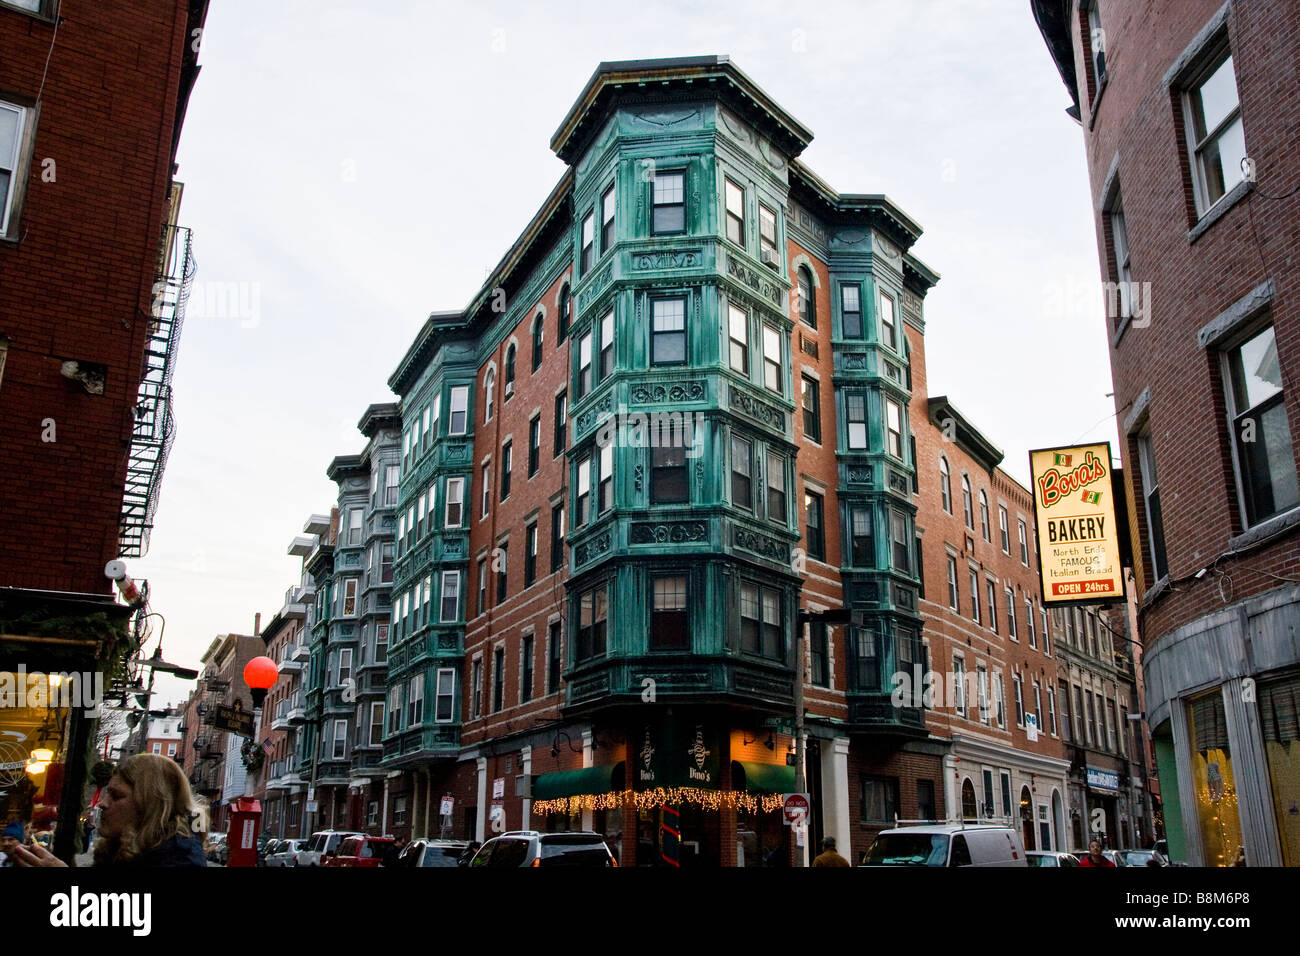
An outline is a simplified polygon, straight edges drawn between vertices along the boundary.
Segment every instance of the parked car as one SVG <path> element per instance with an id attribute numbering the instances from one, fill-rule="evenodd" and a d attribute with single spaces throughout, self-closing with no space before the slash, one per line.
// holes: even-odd
<path id="1" fill-rule="evenodd" d="M 512 831 L 486 841 L 468 865 L 476 867 L 614 867 L 618 865 L 601 834 L 589 831 L 580 831 L 544 834 L 536 831 Z"/>
<path id="2" fill-rule="evenodd" d="M 219 857 L 219 851 L 226 846 L 226 834 L 214 832 L 207 835 L 204 846 L 205 855 L 209 861 L 220 862 Z"/>
<path id="3" fill-rule="evenodd" d="M 323 861 L 322 866 L 335 867 L 378 868 L 381 864 L 385 855 L 395 844 L 393 837 L 380 837 L 364 835 L 346 837 L 342 840 L 337 851 Z"/>
<path id="4" fill-rule="evenodd" d="M 264 834 L 259 835 L 257 859 L 256 865 L 262 867 L 266 865 L 265 861 L 274 846 L 281 842 L 277 839 L 268 837 Z"/>
<path id="5" fill-rule="evenodd" d="M 1079 860 L 1074 854 L 1063 852 L 1027 851 L 1025 855 L 1030 867 L 1055 867 L 1062 868 L 1079 866 Z"/>
<path id="6" fill-rule="evenodd" d="M 1023 867 L 1028 865 L 1018 830 L 1011 827 L 979 824 L 928 824 L 894 828 L 880 831 L 861 865 L 868 866 L 993 867 Z"/>
<path id="7" fill-rule="evenodd" d="M 355 831 L 339 831 L 327 830 L 313 833 L 306 846 L 298 851 L 294 865 L 305 867 L 322 866 L 325 858 L 337 852 L 343 840 L 349 837 L 358 837 L 366 835 Z"/>
<path id="8" fill-rule="evenodd" d="M 298 839 L 285 839 L 277 842 L 276 848 L 267 855 L 265 866 L 281 868 L 296 866 L 296 858 L 299 850 L 306 846 L 307 841 Z"/>
<path id="9" fill-rule="evenodd" d="M 460 859 L 469 846 L 469 841 L 433 839 L 420 839 L 410 843 L 402 850 L 397 859 L 396 866 L 401 868 L 424 867 L 442 867 L 453 868 L 460 865 Z"/>
<path id="10" fill-rule="evenodd" d="M 1109 859 L 1118 867 L 1166 866 L 1165 860 L 1152 849 L 1141 850 L 1135 849 L 1104 850 L 1102 854 Z"/>

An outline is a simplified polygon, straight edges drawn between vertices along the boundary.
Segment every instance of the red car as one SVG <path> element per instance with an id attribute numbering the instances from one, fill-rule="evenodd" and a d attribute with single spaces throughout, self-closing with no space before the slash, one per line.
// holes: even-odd
<path id="1" fill-rule="evenodd" d="M 385 856 L 395 843 L 394 839 L 387 837 L 361 836 L 346 838 L 340 846 L 339 851 L 323 862 L 324 867 L 355 867 L 372 868 L 380 866 Z"/>

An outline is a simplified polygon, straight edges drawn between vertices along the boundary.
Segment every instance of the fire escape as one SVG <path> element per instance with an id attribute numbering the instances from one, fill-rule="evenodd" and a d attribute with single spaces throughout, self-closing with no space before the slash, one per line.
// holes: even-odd
<path id="1" fill-rule="evenodd" d="M 171 384 L 184 314 L 196 267 L 191 247 L 191 229 L 170 225 L 165 228 L 160 250 L 143 370 L 134 413 L 135 420 L 127 467 L 119 531 L 119 554 L 123 557 L 142 557 L 147 551 L 166 461 L 174 439 L 175 430 L 172 411 Z"/>

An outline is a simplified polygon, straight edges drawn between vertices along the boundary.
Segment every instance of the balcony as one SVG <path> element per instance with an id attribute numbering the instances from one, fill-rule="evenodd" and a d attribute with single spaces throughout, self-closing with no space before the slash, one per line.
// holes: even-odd
<path id="1" fill-rule="evenodd" d="M 320 536 L 325 534 L 329 531 L 330 523 L 330 519 L 329 515 L 319 514 L 312 514 L 304 525 L 303 532 L 307 535 Z"/>
<path id="2" fill-rule="evenodd" d="M 286 710 L 286 719 L 289 726 L 299 725 L 305 722 L 306 718 L 305 709 L 301 702 L 295 702 Z"/>
<path id="3" fill-rule="evenodd" d="M 271 729 L 274 731 L 286 731 L 291 727 L 285 711 L 281 708 L 277 708 L 277 711 L 271 723 Z"/>
<path id="4" fill-rule="evenodd" d="M 316 536 L 295 536 L 287 550 L 289 555 L 305 558 L 309 556 L 315 548 L 317 541 Z"/>
<path id="5" fill-rule="evenodd" d="M 287 655 L 278 662 L 278 671 L 280 674 L 291 673 L 300 673 L 303 669 L 303 663 L 295 658 L 291 655 Z"/>
<path id="6" fill-rule="evenodd" d="M 305 604 L 310 604 L 314 602 L 316 593 L 316 587 L 314 581 L 310 581 L 292 589 L 291 588 L 292 597 L 291 599 L 292 603 Z"/>

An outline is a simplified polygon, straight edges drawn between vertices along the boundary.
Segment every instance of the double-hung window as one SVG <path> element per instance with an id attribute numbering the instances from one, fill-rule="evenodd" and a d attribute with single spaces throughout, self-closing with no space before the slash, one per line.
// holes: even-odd
<path id="1" fill-rule="evenodd" d="M 951 476 L 949 463 L 945 457 L 941 456 L 939 468 L 940 472 L 940 481 L 941 503 L 943 509 L 947 514 L 952 514 Z"/>
<path id="2" fill-rule="evenodd" d="M 512 441 L 507 441 L 502 445 L 501 463 L 500 499 L 504 502 L 509 496 L 511 488 L 512 466 Z"/>
<path id="3" fill-rule="evenodd" d="M 612 373 L 614 365 L 614 313 L 611 308 L 601 319 L 600 328 L 600 376 L 603 380 Z"/>
<path id="4" fill-rule="evenodd" d="M 808 556 L 817 560 L 824 561 L 826 557 L 825 544 L 824 515 L 824 497 L 820 494 L 809 491 L 805 491 L 806 530 L 806 541 Z"/>
<path id="5" fill-rule="evenodd" d="M 651 504 L 683 503 L 689 501 L 686 450 L 682 445 L 664 445 L 651 448 Z"/>
<path id="6" fill-rule="evenodd" d="M 759 204 L 759 224 L 760 258 L 767 264 L 775 266 L 779 263 L 777 247 L 776 214 L 765 205 Z"/>
<path id="7" fill-rule="evenodd" d="M 881 342 L 896 352 L 898 348 L 895 320 L 895 306 L 894 299 L 883 291 L 879 296 L 879 306 L 881 326 Z"/>
<path id="8" fill-rule="evenodd" d="M 680 650 L 689 649 L 691 642 L 687 596 L 687 576 L 657 576 L 653 578 L 653 605 L 649 646 L 656 650 Z"/>
<path id="9" fill-rule="evenodd" d="M 872 510 L 868 507 L 855 507 L 850 509 L 851 541 L 851 551 L 853 566 L 859 568 L 871 568 L 875 566 L 875 553 Z"/>
<path id="10" fill-rule="evenodd" d="M 465 435 L 467 428 L 467 417 L 469 386 L 453 386 L 450 392 L 450 407 L 448 435 Z"/>
<path id="11" fill-rule="evenodd" d="M 910 535 L 908 531 L 908 523 L 904 514 L 894 510 L 891 514 L 892 538 L 892 552 L 893 566 L 895 570 L 905 574 L 911 574 Z"/>
<path id="12" fill-rule="evenodd" d="M 683 233 L 686 229 L 685 214 L 685 172 L 656 172 L 653 187 L 652 234 L 658 235 Z"/>
<path id="13" fill-rule="evenodd" d="M 769 520 L 785 525 L 788 520 L 786 504 L 786 461 L 782 456 L 769 452 L 767 458 L 767 515 Z"/>
<path id="14" fill-rule="evenodd" d="M 1018 517 L 1018 539 L 1020 550 L 1020 559 L 1023 565 L 1029 567 L 1029 556 L 1027 530 L 1027 526 L 1024 519 Z"/>
<path id="15" fill-rule="evenodd" d="M 1008 617 L 1008 636 L 1014 640 L 1018 640 L 1018 634 L 1017 621 L 1015 613 L 1015 608 L 1014 591 L 1009 587 L 1005 587 L 1004 594 Z"/>
<path id="16" fill-rule="evenodd" d="M 529 429 L 528 474 L 530 478 L 536 474 L 539 468 L 540 458 L 540 415 L 534 417 L 530 420 Z"/>
<path id="17" fill-rule="evenodd" d="M 424 678 L 421 674 L 411 677 L 408 684 L 408 700 L 407 704 L 408 716 L 407 727 L 418 727 L 423 721 L 423 700 Z"/>
<path id="18" fill-rule="evenodd" d="M 888 453 L 894 457 L 901 460 L 903 456 L 902 440 L 901 409 L 899 404 L 893 400 L 886 398 L 885 402 L 886 408 L 886 421 L 887 429 Z"/>
<path id="19" fill-rule="evenodd" d="M 805 437 L 811 441 L 821 444 L 821 424 L 819 386 L 819 382 L 805 375 L 801 379 L 802 389 L 803 428 Z"/>
<path id="20" fill-rule="evenodd" d="M 782 373 L 781 338 L 778 330 L 768 325 L 763 325 L 763 357 L 764 385 L 767 389 L 779 393 L 783 392 Z"/>
<path id="21" fill-rule="evenodd" d="M 990 579 L 986 581 L 986 585 L 988 600 L 988 618 L 990 628 L 996 633 L 998 630 L 998 615 L 996 603 L 996 587 L 994 581 Z"/>
<path id="22" fill-rule="evenodd" d="M 552 573 L 559 571 L 563 564 L 564 556 L 565 524 L 563 503 L 552 507 L 551 518 L 551 556 L 550 569 Z"/>
<path id="23" fill-rule="evenodd" d="M 536 571 L 538 544 L 538 530 L 536 522 L 526 526 L 525 540 L 524 588 L 530 587 L 534 582 L 536 577 Z"/>
<path id="24" fill-rule="evenodd" d="M 959 609 L 959 592 L 957 566 L 957 559 L 952 555 L 947 556 L 949 607 L 955 611 Z"/>
<path id="25" fill-rule="evenodd" d="M 999 506 L 999 518 L 1001 542 L 1002 551 L 1006 554 L 1010 554 L 1009 522 L 1007 509 L 1003 506 Z"/>
<path id="26" fill-rule="evenodd" d="M 577 494 L 575 504 L 575 527 L 582 527 L 586 525 L 591 517 L 589 513 L 591 485 L 590 456 L 585 456 L 577 462 Z"/>
<path id="27" fill-rule="evenodd" d="M 1300 504 L 1291 432 L 1286 411 L 1274 328 L 1270 325 L 1256 332 L 1250 338 L 1226 352 L 1229 410 L 1241 498 L 1245 513 L 1245 525 L 1251 526 Z"/>
<path id="28" fill-rule="evenodd" d="M 1243 178 L 1242 160 L 1247 156 L 1232 54 L 1225 46 L 1186 85 L 1183 97 L 1185 126 L 1198 215 L 1202 216 Z"/>
<path id="29" fill-rule="evenodd" d="M 685 363 L 686 357 L 685 298 L 663 298 L 652 300 L 652 328 L 651 361 L 652 365 L 668 365 Z"/>
<path id="30" fill-rule="evenodd" d="M 589 392 L 593 384 L 592 375 L 592 332 L 588 331 L 579 339 L 579 366 L 577 384 L 577 398 L 581 398 Z"/>
<path id="31" fill-rule="evenodd" d="M 580 266 L 582 275 L 586 275 L 594 264 L 595 252 L 595 223 L 594 212 L 589 211 L 584 217 L 581 224 L 581 243 Z"/>
<path id="32" fill-rule="evenodd" d="M 567 391 L 562 391 L 555 397 L 554 412 L 553 457 L 557 457 L 567 449 Z"/>
<path id="33" fill-rule="evenodd" d="M 797 272 L 798 311 L 800 320 L 811 328 L 816 329 L 815 296 L 813 276 L 807 266 L 800 266 Z"/>
<path id="34" fill-rule="evenodd" d="M 863 391 L 849 391 L 845 393 L 848 448 L 852 450 L 866 450 L 868 446 L 868 439 L 866 405 L 866 397 Z"/>
<path id="35" fill-rule="evenodd" d="M 1111 312 L 1111 317 L 1116 329 L 1123 320 L 1132 316 L 1132 274 L 1131 261 L 1125 216 L 1122 203 L 1122 196 L 1118 190 L 1107 209 L 1107 218 L 1116 267 L 1116 296 L 1108 298 L 1107 307 Z"/>
<path id="36" fill-rule="evenodd" d="M 543 353 L 543 316 L 539 313 L 535 318 L 532 333 L 532 371 L 536 372 L 542 363 Z"/>
<path id="37" fill-rule="evenodd" d="M 490 463 L 484 463 L 481 467 L 481 517 L 485 517 L 489 514 L 491 487 L 491 468 Z"/>
<path id="38" fill-rule="evenodd" d="M 28 164 L 25 155 L 24 143 L 31 112 L 28 108 L 8 102 L 0 102 L 0 237 L 8 236 L 14 231 L 11 226 L 16 225 L 18 209 Z M 27 0 L 38 4 L 36 8 L 19 3 L 29 9 L 39 9 L 39 0 Z"/>
<path id="39" fill-rule="evenodd" d="M 747 377 L 749 373 L 748 313 L 742 308 L 730 303 L 728 311 L 729 317 L 729 353 L 730 367 L 734 370 Z"/>
<path id="40" fill-rule="evenodd" d="M 442 572 L 440 622 L 453 622 L 457 620 L 459 611 L 460 573 L 457 569 Z"/>
<path id="41" fill-rule="evenodd" d="M 1157 473 L 1150 429 L 1146 428 L 1137 437 L 1138 452 L 1148 536 L 1153 569 L 1152 583 L 1164 577 L 1168 571 Z"/>
<path id="42" fill-rule="evenodd" d="M 578 599 L 579 609 L 576 646 L 576 659 L 578 663 L 604 655 L 606 651 L 606 627 L 608 612 L 608 589 L 603 585 L 580 595 Z"/>
<path id="43" fill-rule="evenodd" d="M 783 631 L 780 616 L 782 599 L 778 590 L 742 582 L 740 615 L 741 621 L 741 648 L 746 652 L 773 659 L 780 659 L 784 653 Z"/>
<path id="44" fill-rule="evenodd" d="M 743 248 L 745 244 L 744 209 L 745 201 L 743 188 L 728 178 L 725 182 L 725 203 L 726 235 L 727 239 Z"/>
<path id="45" fill-rule="evenodd" d="M 508 544 L 502 542 L 498 547 L 499 554 L 496 560 L 497 573 L 496 584 L 496 600 L 498 605 L 504 602 L 508 595 Z"/>
<path id="46" fill-rule="evenodd" d="M 601 202 L 602 218 L 600 252 L 602 256 L 611 249 L 614 242 L 615 228 L 615 213 L 616 209 L 615 196 L 615 189 L 612 184 L 603 194 Z"/>
<path id="47" fill-rule="evenodd" d="M 598 506 L 598 513 L 603 514 L 613 506 L 613 474 L 613 455 L 614 447 L 612 442 L 600 447 L 599 459 Z"/>
<path id="48" fill-rule="evenodd" d="M 453 713 L 455 693 L 455 670 L 451 668 L 440 668 L 436 673 L 435 722 L 442 723 L 450 722 L 453 718 Z"/>
<path id="49" fill-rule="evenodd" d="M 977 624 L 981 622 L 980 609 L 980 592 L 978 572 L 972 567 L 969 572 L 971 597 L 972 601 L 972 620 Z"/>
<path id="50" fill-rule="evenodd" d="M 844 338 L 861 339 L 863 335 L 863 327 L 861 309 L 861 290 L 857 284 L 843 284 L 841 288 L 841 306 L 843 334 Z"/>
<path id="51" fill-rule="evenodd" d="M 752 488 L 752 446 L 748 440 L 733 436 L 731 440 L 731 498 L 733 506 L 749 511 L 753 511 Z"/>

